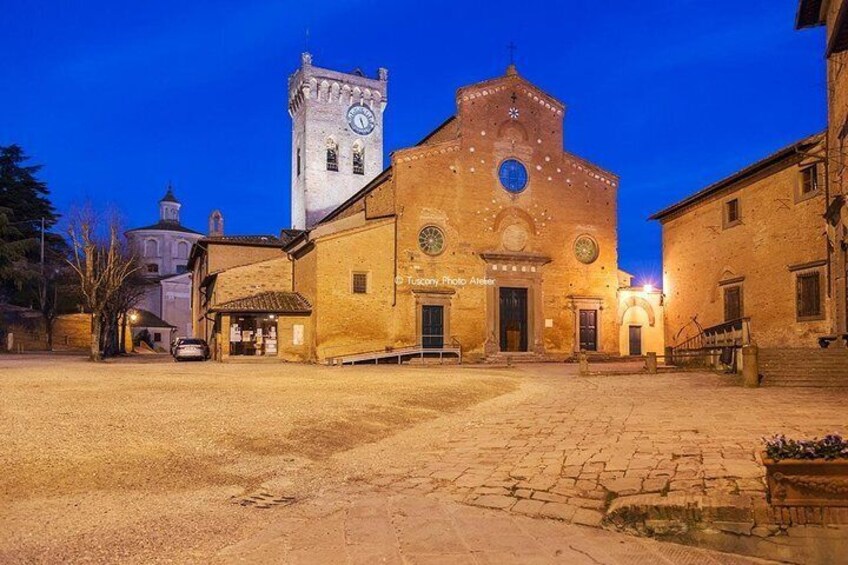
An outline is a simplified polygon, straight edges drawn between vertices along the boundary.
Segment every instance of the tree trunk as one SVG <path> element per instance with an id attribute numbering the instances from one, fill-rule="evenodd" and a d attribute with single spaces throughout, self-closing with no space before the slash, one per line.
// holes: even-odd
<path id="1" fill-rule="evenodd" d="M 53 337 L 54 325 L 55 319 L 51 317 L 45 317 L 45 326 L 46 338 L 47 342 L 46 345 L 48 351 L 53 351 Z"/>
<path id="2" fill-rule="evenodd" d="M 121 317 L 119 351 L 123 354 L 127 353 L 125 344 L 126 342 L 127 316 L 125 312 Z"/>
<path id="3" fill-rule="evenodd" d="M 91 326 L 90 360 L 93 361 L 98 362 L 102 360 L 101 349 L 102 325 L 102 320 L 101 313 L 97 312 L 98 313 L 92 313 Z"/>

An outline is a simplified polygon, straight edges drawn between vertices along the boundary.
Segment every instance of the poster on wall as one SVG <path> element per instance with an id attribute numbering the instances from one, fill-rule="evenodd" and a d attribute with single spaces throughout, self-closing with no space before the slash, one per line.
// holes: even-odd
<path id="1" fill-rule="evenodd" d="M 292 325 L 292 341 L 293 345 L 303 345 L 304 337 L 304 326 L 299 324 Z"/>
<path id="2" fill-rule="evenodd" d="M 240 329 L 238 324 L 232 324 L 230 328 L 230 342 L 237 343 L 241 343 L 241 334 Z"/>

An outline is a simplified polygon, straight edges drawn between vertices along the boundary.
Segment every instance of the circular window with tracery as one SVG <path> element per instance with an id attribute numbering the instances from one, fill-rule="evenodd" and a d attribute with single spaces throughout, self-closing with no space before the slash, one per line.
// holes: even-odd
<path id="1" fill-rule="evenodd" d="M 445 244 L 445 236 L 441 229 L 435 226 L 425 226 L 419 233 L 418 241 L 420 249 L 425 253 L 432 256 L 438 255 L 443 252 Z"/>
<path id="2" fill-rule="evenodd" d="M 599 252 L 599 247 L 596 241 L 588 235 L 582 235 L 577 238 L 574 244 L 574 251 L 575 255 L 579 261 L 585 264 L 591 264 L 598 258 Z"/>
<path id="3" fill-rule="evenodd" d="M 517 193 L 521 192 L 526 188 L 528 180 L 527 168 L 521 162 L 516 159 L 511 158 L 503 161 L 499 167 L 498 174 L 500 182 L 505 189 L 512 193 Z"/>

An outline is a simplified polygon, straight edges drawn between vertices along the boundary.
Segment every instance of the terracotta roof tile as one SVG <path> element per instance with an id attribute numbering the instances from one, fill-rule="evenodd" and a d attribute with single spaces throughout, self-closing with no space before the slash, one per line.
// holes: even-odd
<path id="1" fill-rule="evenodd" d="M 268 291 L 258 294 L 229 301 L 221 304 L 211 310 L 217 312 L 263 312 L 287 314 L 311 314 L 311 306 L 303 296 L 295 292 Z"/>

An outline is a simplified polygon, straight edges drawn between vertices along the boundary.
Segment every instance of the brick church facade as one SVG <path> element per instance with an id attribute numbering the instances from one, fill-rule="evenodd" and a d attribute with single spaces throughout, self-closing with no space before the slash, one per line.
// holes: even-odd
<path id="1" fill-rule="evenodd" d="M 254 262 L 247 261 L 248 249 L 225 250 L 239 244 L 223 236 L 204 238 L 195 246 L 190 263 L 195 285 L 195 334 L 210 340 L 221 359 L 249 350 L 254 354 L 269 353 L 288 360 L 331 361 L 385 353 L 427 350 L 461 353 L 465 361 L 509 357 L 517 359 L 572 359 L 578 352 L 611 356 L 662 351 L 662 300 L 660 291 L 631 287 L 631 277 L 618 269 L 617 234 L 617 176 L 563 149 L 564 104 L 520 76 L 512 65 L 503 76 L 458 89 L 455 114 L 414 146 L 392 152 L 390 166 L 362 185 L 328 211 L 326 195 L 315 195 L 316 190 L 330 191 L 339 177 L 339 192 L 349 191 L 351 177 L 322 174 L 323 182 L 311 185 L 296 176 L 324 167 L 328 171 L 356 175 L 357 163 L 339 159 L 345 154 L 382 152 L 382 123 L 386 74 L 383 69 L 366 100 L 361 72 L 348 79 L 312 67 L 295 74 L 297 112 L 310 104 L 301 94 L 323 104 L 338 104 L 344 112 L 323 109 L 319 115 L 339 114 L 360 137 L 333 132 L 329 122 L 293 130 L 293 202 L 299 205 L 292 218 L 306 227 L 266 237 Z M 227 254 L 237 259 L 242 276 L 214 264 Z M 236 296 L 222 288 L 225 279 L 242 281 Z M 298 134 L 313 137 L 298 153 Z M 321 74 L 339 80 L 321 89 Z M 297 76 L 317 76 L 318 80 L 297 82 Z"/>

